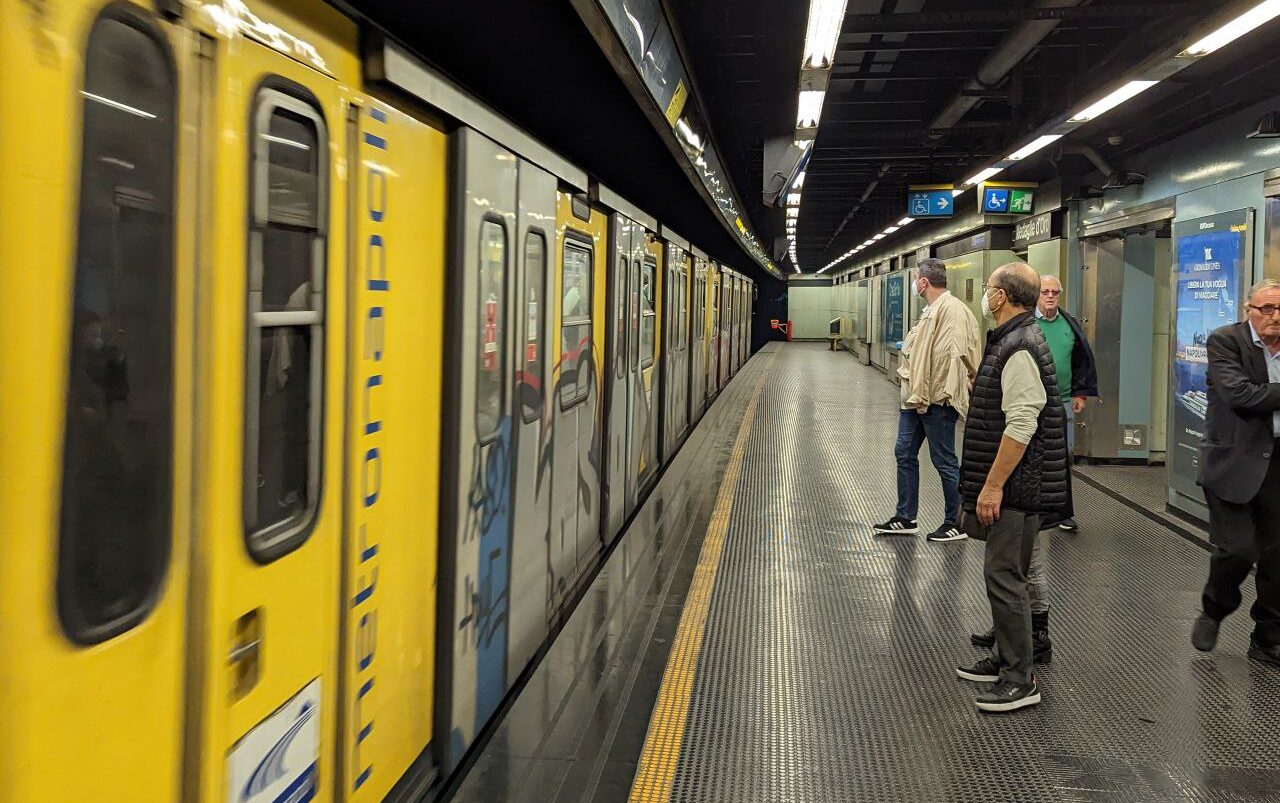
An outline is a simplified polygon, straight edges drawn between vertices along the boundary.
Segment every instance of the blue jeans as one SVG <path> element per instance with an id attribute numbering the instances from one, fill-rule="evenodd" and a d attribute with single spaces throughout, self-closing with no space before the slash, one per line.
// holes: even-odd
<path id="1" fill-rule="evenodd" d="M 932 404 L 923 414 L 913 410 L 901 410 L 896 446 L 898 502 L 896 516 L 916 520 L 918 512 L 919 482 L 919 452 L 925 440 L 929 443 L 931 461 L 941 478 L 945 502 L 945 523 L 959 523 L 961 500 L 959 485 L 960 473 L 955 450 L 955 433 L 959 415 L 953 407 Z"/>

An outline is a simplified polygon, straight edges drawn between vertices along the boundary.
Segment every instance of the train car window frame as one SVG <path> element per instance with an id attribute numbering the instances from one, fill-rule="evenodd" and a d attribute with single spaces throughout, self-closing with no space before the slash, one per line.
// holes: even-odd
<path id="1" fill-rule="evenodd" d="M 657 328 L 655 288 L 657 276 L 657 261 L 652 255 L 645 255 L 640 267 L 639 306 L 640 314 L 639 327 L 640 343 L 639 363 L 642 370 L 651 367 L 655 364 L 657 339 Z"/>
<path id="2" fill-rule="evenodd" d="M 301 547 L 308 539 L 318 517 L 322 479 L 327 296 L 329 181 L 328 128 L 318 102 L 306 88 L 278 76 L 270 76 L 261 83 L 251 101 L 249 254 L 247 258 L 244 432 L 242 511 L 246 547 L 251 557 L 260 564 L 271 563 Z M 267 330 L 273 330 L 273 351 L 265 367 L 271 373 L 273 362 L 284 364 L 286 390 L 288 370 L 292 367 L 289 333 L 306 332 L 309 363 L 305 389 L 307 409 L 305 461 L 305 499 L 300 510 L 266 524 L 260 522 L 261 438 L 263 347 Z M 268 133 L 277 117 L 295 126 L 310 127 L 314 140 L 314 188 L 303 186 L 299 189 L 311 192 L 314 210 L 272 206 L 273 170 L 302 172 L 272 159 L 272 146 L 305 151 L 308 143 Z M 267 309 L 267 240 L 269 232 L 310 236 L 310 262 L 306 280 L 291 293 L 282 309 Z M 289 453 L 282 442 L 281 454 Z"/>
<path id="3" fill-rule="evenodd" d="M 547 304 L 545 289 L 547 273 L 547 236 L 541 228 L 530 228 L 525 235 L 523 258 L 524 262 L 524 284 L 522 297 L 523 327 L 522 348 L 519 353 L 522 372 L 527 376 L 532 376 L 538 384 L 539 402 L 537 408 L 527 408 L 521 403 L 521 418 L 526 425 L 541 419 L 546 397 L 546 384 L 544 380 L 545 344 L 539 341 L 543 334 Z M 538 243 L 539 270 L 536 282 L 530 274 L 530 244 Z M 536 297 L 530 301 L 530 290 L 542 292 L 544 297 L 539 301 Z M 536 357 L 531 362 L 528 358 L 528 351 L 531 345 L 535 351 Z M 530 305 L 534 307 L 533 315 L 529 315 Z"/>
<path id="4" fill-rule="evenodd" d="M 67 366 L 55 584 L 59 624 L 68 640 L 83 647 L 101 643 L 129 631 L 146 619 L 161 597 L 172 548 L 174 477 L 174 354 L 179 76 L 169 42 L 143 12 L 122 6 L 110 6 L 95 19 L 84 42 L 79 190 L 76 200 L 75 257 L 69 302 L 73 309 Z M 135 74 L 126 81 L 134 90 L 155 90 L 145 101 L 124 95 L 145 109 L 108 97 L 106 83 L 120 75 L 111 71 L 114 47 L 132 50 L 129 66 L 135 71 L 149 56 L 162 70 L 157 84 L 142 86 Z M 146 283 L 120 273 L 120 264 L 135 268 L 138 261 L 121 259 L 122 233 L 159 236 L 164 247 L 142 250 L 162 260 Z M 118 566 L 117 578 L 104 569 L 103 555 L 121 556 L 120 535 L 130 536 L 136 562 Z M 156 140 L 139 137 L 139 127 L 164 122 L 167 149 L 155 150 Z M 108 189 L 114 216 L 106 228 L 100 225 L 101 204 Z M 108 147 L 146 142 L 141 153 L 103 153 Z M 88 309 L 87 295 L 110 295 L 101 312 Z M 93 267 L 110 253 L 109 281 L 103 282 Z M 117 182 L 126 177 L 145 184 L 148 167 L 154 168 L 148 187 L 121 187 Z M 131 290 L 139 294 L 161 292 L 168 304 L 157 305 L 154 298 L 124 297 Z M 148 423 L 161 435 L 130 443 Z M 142 331 L 125 329 L 126 315 L 137 312 Z M 117 519 L 132 512 L 139 514 L 112 530 L 104 515 Z M 124 231 L 125 209 L 143 225 Z M 140 398 L 161 413 L 148 422 Z M 120 583 L 113 598 L 101 592 L 114 579 Z M 119 135 L 122 125 L 133 124 L 132 137 Z M 166 308 L 168 313 L 145 320 L 144 314 Z M 149 385 L 160 390 L 148 400 L 143 397 Z M 157 348 L 156 360 L 136 359 Z M 137 37 L 137 43 L 122 42 L 124 36 Z M 147 454 L 156 456 L 151 466 L 146 465 Z"/>
<path id="5" fill-rule="evenodd" d="M 501 431 L 503 414 L 508 402 L 507 381 L 509 358 L 506 342 L 509 305 L 508 281 L 510 272 L 510 238 L 505 221 L 494 214 L 486 214 L 481 220 L 477 232 L 478 279 L 477 294 L 477 334 L 479 335 L 476 366 L 475 421 L 476 440 L 482 446 L 496 441 Z M 487 336 L 485 318 L 489 301 L 485 295 L 485 233 L 494 231 L 501 233 L 501 273 L 495 285 L 501 294 L 495 299 L 493 340 L 496 363 L 492 370 L 496 380 L 496 407 L 491 427 L 483 426 L 485 412 L 481 408 L 480 378 L 485 370 L 483 365 L 486 354 Z"/>
<path id="6" fill-rule="evenodd" d="M 579 327 L 585 327 L 586 335 L 585 344 L 579 351 L 578 365 L 582 363 L 581 352 L 585 348 L 589 361 L 594 344 L 593 318 L 594 246 L 586 237 L 575 236 L 574 232 L 566 231 L 560 268 L 561 291 L 559 300 L 561 305 L 561 380 L 567 368 L 563 359 L 568 342 L 566 331 L 572 329 L 576 332 Z M 585 303 L 581 306 L 587 314 L 569 317 L 566 313 L 564 296 L 568 289 L 565 272 L 568 264 L 568 254 L 571 249 L 586 256 L 585 267 L 586 286 Z M 572 394 L 561 394 L 561 411 L 567 411 L 585 402 L 590 397 L 591 381 L 583 382 L 574 365 L 575 376 Z M 574 341 L 575 346 L 582 342 L 580 338 Z"/>

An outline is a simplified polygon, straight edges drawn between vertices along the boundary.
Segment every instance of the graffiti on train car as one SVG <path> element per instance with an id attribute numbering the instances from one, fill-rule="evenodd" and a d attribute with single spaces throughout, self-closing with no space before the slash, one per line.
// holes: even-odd
<path id="1" fill-rule="evenodd" d="M 376 595 L 380 546 L 379 517 L 372 515 L 379 501 L 382 484 L 381 450 L 386 442 L 384 422 L 373 413 L 374 398 L 384 387 L 382 361 L 386 348 L 386 296 L 390 291 L 386 254 L 386 218 L 388 211 L 387 170 L 374 159 L 366 159 L 366 210 L 370 235 L 366 243 L 364 277 L 367 302 L 363 311 L 364 344 L 360 362 L 362 378 L 360 451 L 363 455 L 360 476 L 360 506 L 357 513 L 358 543 L 354 552 L 356 587 L 351 603 L 356 622 L 354 646 L 356 689 L 351 720 L 357 729 L 353 740 L 351 761 L 353 768 L 351 791 L 358 790 L 373 773 L 373 762 L 362 760 L 361 746 L 373 731 L 374 723 L 370 695 L 373 691 L 376 671 L 377 623 L 378 608 Z M 366 145 L 385 152 L 388 147 L 385 130 L 377 134 L 366 132 L 363 139 Z M 387 115 L 374 108 L 370 113 L 370 128 L 386 129 Z"/>

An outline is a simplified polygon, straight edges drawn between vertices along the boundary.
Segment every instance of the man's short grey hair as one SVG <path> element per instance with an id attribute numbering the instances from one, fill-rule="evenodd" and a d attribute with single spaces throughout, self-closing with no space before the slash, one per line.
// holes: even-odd
<path id="1" fill-rule="evenodd" d="M 1280 280 L 1274 279 L 1266 279 L 1254 285 L 1250 290 L 1247 298 L 1251 301 L 1257 293 L 1267 290 L 1276 289 L 1280 289 Z"/>
<path id="2" fill-rule="evenodd" d="M 999 282 L 996 286 L 1000 289 L 1004 290 L 1010 303 L 1018 307 L 1029 309 L 1036 307 L 1040 294 L 1040 276 L 1033 268 L 1025 263 L 1016 262 L 1003 265 L 998 269 L 1001 274 Z"/>
<path id="3" fill-rule="evenodd" d="M 930 258 L 919 261 L 916 269 L 918 276 L 927 280 L 932 287 L 946 289 L 947 285 L 947 271 L 945 262 L 941 259 Z"/>

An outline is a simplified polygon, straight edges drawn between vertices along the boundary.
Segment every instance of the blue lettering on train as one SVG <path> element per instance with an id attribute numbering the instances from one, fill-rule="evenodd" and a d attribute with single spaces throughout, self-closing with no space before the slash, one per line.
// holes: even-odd
<path id="1" fill-rule="evenodd" d="M 355 570 L 356 586 L 351 605 L 356 622 L 352 657 L 357 687 L 351 720 L 356 730 L 352 747 L 352 791 L 358 790 L 373 775 L 373 761 L 362 756 L 362 745 L 374 730 L 371 695 L 375 687 L 378 607 L 376 594 L 380 556 L 380 537 L 369 514 L 379 502 L 382 484 L 382 450 L 386 446 L 384 422 L 375 416 L 376 398 L 386 384 L 381 365 L 385 347 L 385 305 L 376 294 L 390 293 L 384 225 L 388 209 L 388 175 L 375 160 L 361 160 L 368 168 L 366 210 L 371 231 L 365 252 L 364 282 L 370 301 L 364 313 L 364 346 L 360 361 L 363 378 L 361 450 L 364 455 L 360 472 L 360 491 L 361 505 Z M 379 150 L 387 151 L 388 145 L 384 130 L 379 134 L 366 132 L 363 139 L 365 144 Z M 370 127 L 384 128 L 388 118 L 383 111 L 372 109 Z"/>

